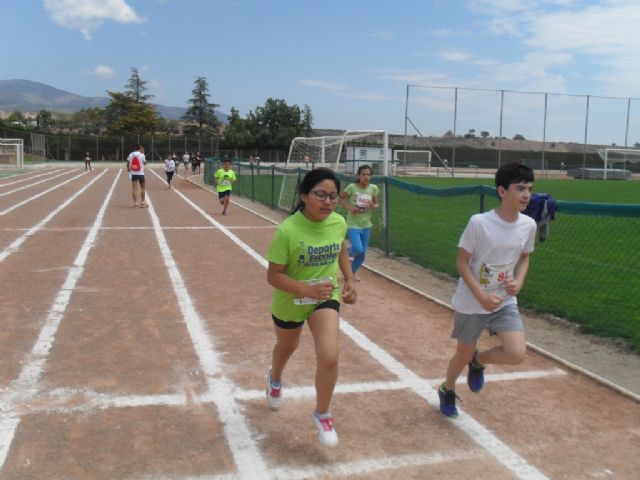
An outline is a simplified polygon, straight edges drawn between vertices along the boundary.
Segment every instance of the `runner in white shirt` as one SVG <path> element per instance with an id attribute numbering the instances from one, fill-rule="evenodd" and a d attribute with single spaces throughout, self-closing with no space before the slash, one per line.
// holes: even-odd
<path id="1" fill-rule="evenodd" d="M 468 364 L 467 385 L 472 392 L 479 392 L 484 386 L 484 369 L 486 364 L 519 364 L 524 360 L 526 345 L 523 325 L 517 306 L 516 296 L 522 289 L 529 266 L 529 254 L 533 251 L 537 226 L 533 219 L 521 213 L 530 201 L 534 178 L 533 172 L 529 167 L 516 163 L 510 163 L 501 166 L 496 172 L 495 181 L 500 204 L 495 210 L 472 216 L 459 241 L 459 252 L 456 264 L 460 277 L 452 302 L 454 313 L 454 327 L 451 335 L 457 342 L 456 351 L 449 361 L 446 374 L 446 381 L 439 386 L 440 411 L 446 416 L 457 417 L 455 384 L 458 377 Z M 477 351 L 477 342 L 485 328 L 500 338 L 500 344 L 482 351 Z"/>
<path id="2" fill-rule="evenodd" d="M 138 188 L 137 183 L 140 187 L 140 202 L 139 206 L 142 208 L 148 208 L 148 205 L 145 200 L 145 187 L 144 166 L 146 163 L 146 159 L 144 153 L 144 148 L 141 144 L 137 150 L 130 153 L 127 159 L 127 168 L 132 184 L 132 190 L 133 206 L 134 208 L 138 206 L 137 201 L 137 194 Z"/>

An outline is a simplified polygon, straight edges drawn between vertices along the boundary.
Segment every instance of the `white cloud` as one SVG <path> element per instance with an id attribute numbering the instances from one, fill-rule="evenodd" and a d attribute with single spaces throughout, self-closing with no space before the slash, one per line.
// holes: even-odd
<path id="1" fill-rule="evenodd" d="M 302 80 L 301 84 L 307 86 L 314 87 L 326 90 L 335 91 L 343 91 L 347 88 L 343 85 L 330 82 L 323 81 L 317 80 Z"/>
<path id="2" fill-rule="evenodd" d="M 97 65 L 92 71 L 88 72 L 91 75 L 107 79 L 114 78 L 115 76 L 115 71 L 111 67 L 104 65 Z"/>
<path id="3" fill-rule="evenodd" d="M 493 35 L 508 36 L 519 39 L 524 50 L 523 59 L 515 64 L 516 72 L 508 70 L 515 66 L 504 62 L 501 73 L 513 78 L 528 75 L 537 78 L 536 85 L 542 85 L 538 80 L 545 79 L 550 84 L 558 86 L 564 83 L 563 77 L 576 78 L 568 72 L 572 69 L 585 72 L 584 79 L 599 82 L 595 86 L 600 91 L 586 93 L 619 96 L 639 96 L 640 86 L 637 80 L 640 76 L 640 28 L 640 3 L 636 0 L 601 0 L 594 2 L 574 0 L 473 0 L 468 4 L 474 12 L 488 17 L 487 31 Z"/>
<path id="4" fill-rule="evenodd" d="M 453 49 L 449 49 L 444 51 L 439 54 L 440 57 L 448 61 L 457 62 L 465 62 L 469 61 L 473 58 L 471 54 L 467 52 Z"/>
<path id="5" fill-rule="evenodd" d="M 125 0 L 43 0 L 45 8 L 54 22 L 64 27 L 74 30 L 79 30 L 87 40 L 90 40 L 92 31 L 106 21 L 113 21 L 119 23 L 143 23 L 145 19 L 136 14 L 134 10 L 127 4 Z"/>

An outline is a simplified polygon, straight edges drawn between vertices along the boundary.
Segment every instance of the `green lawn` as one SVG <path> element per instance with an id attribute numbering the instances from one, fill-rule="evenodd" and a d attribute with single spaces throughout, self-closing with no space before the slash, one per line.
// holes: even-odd
<path id="1" fill-rule="evenodd" d="M 546 242 L 537 241 L 525 287 L 519 296 L 521 306 L 543 313 L 550 313 L 578 323 L 585 332 L 624 339 L 632 349 L 640 352 L 640 296 L 635 293 L 640 291 L 640 218 L 566 213 L 561 210 L 552 224 Z M 457 277 L 455 262 L 458 251 L 457 242 L 470 216 L 480 211 L 480 199 L 477 193 L 442 197 L 403 186 L 390 185 L 388 189 L 389 198 L 388 237 L 383 225 L 382 209 L 376 211 L 371 244 L 384 250 L 388 245 L 391 255 L 406 257 L 416 264 Z M 540 180 L 535 183 L 534 191 L 550 193 L 558 200 L 575 202 L 612 203 L 640 203 L 640 182 L 622 181 Z M 272 189 L 278 199 L 283 176 L 275 176 L 273 187 L 270 172 L 262 172 L 252 180 L 250 175 L 239 176 L 237 193 L 264 203 L 271 206 Z M 484 184 L 493 187 L 492 181 L 483 179 L 413 178 L 402 179 L 414 184 L 438 188 Z M 494 208 L 499 203 L 494 195 L 484 195 L 484 210 Z"/>

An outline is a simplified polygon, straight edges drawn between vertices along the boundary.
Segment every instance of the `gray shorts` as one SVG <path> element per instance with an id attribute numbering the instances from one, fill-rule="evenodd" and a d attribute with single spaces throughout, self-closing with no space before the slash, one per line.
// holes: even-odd
<path id="1" fill-rule="evenodd" d="M 465 314 L 454 311 L 454 326 L 451 337 L 459 341 L 464 344 L 471 344 L 476 342 L 481 335 L 484 329 L 488 328 L 490 334 L 493 335 L 503 332 L 524 331 L 523 323 L 516 304 L 510 304 L 494 312 L 486 314 Z"/>

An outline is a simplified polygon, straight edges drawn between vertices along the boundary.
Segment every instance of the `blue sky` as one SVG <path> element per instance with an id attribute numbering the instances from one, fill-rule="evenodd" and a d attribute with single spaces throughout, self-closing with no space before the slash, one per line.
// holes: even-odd
<path id="1" fill-rule="evenodd" d="M 640 0 L 469 0 L 465 1 L 415 0 L 396 1 L 370 0 L 3 0 L 0 59 L 0 79 L 30 79 L 85 96 L 105 96 L 105 90 L 122 90 L 135 66 L 159 104 L 185 107 L 197 75 L 207 78 L 212 99 L 225 113 L 235 106 L 243 116 L 270 97 L 283 99 L 289 104 L 310 105 L 316 128 L 361 129 L 385 129 L 393 133 L 404 133 L 407 84 L 431 86 L 409 89 L 408 116 L 423 135 L 440 135 L 453 128 L 454 89 L 460 86 L 456 133 L 488 131 L 492 136 L 499 134 L 500 102 L 504 101 L 502 134 L 508 138 L 519 132 L 529 138 L 583 142 L 587 122 L 589 143 L 640 143 Z M 562 94 L 547 96 L 548 114 L 544 130 L 544 94 L 519 94 L 515 91 Z M 589 121 L 585 122 L 586 94 L 589 98 Z M 627 98 L 632 98 L 627 131 Z M 409 134 L 418 133 L 409 123 Z M 506 90 L 503 100 L 497 90 Z"/>

